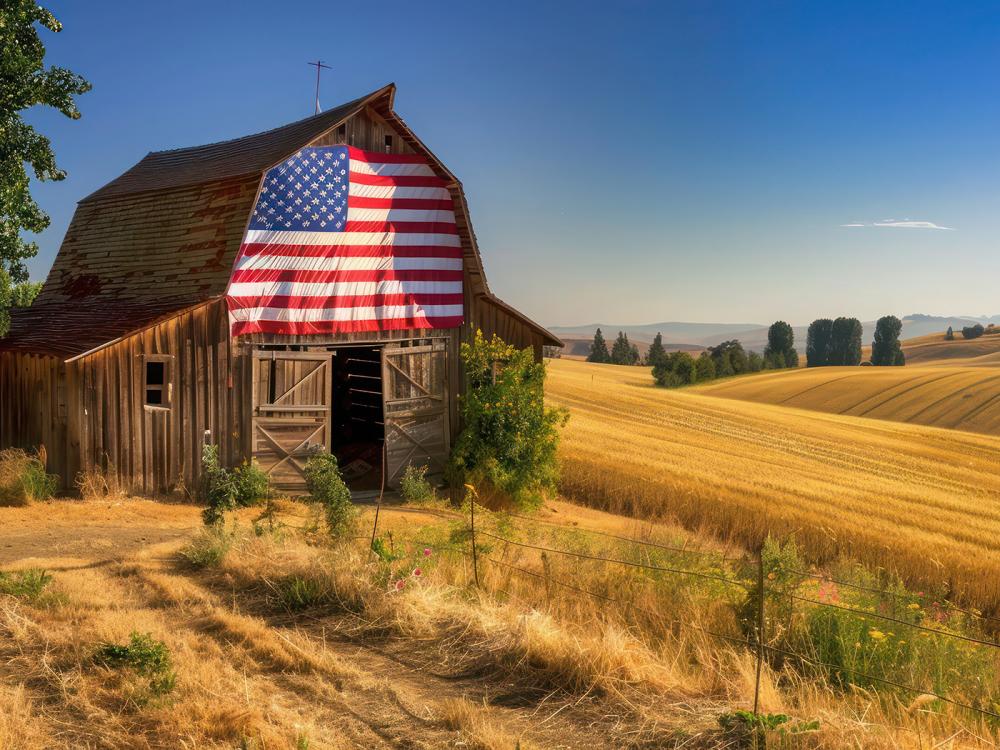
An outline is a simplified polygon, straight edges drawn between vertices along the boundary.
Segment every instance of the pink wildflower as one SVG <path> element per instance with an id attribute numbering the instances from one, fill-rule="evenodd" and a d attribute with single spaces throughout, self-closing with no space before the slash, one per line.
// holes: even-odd
<path id="1" fill-rule="evenodd" d="M 395 585 L 395 589 L 398 591 L 402 591 L 405 586 L 405 579 L 399 579 Z"/>
<path id="2" fill-rule="evenodd" d="M 432 552 L 431 548 L 427 547 L 426 546 L 423 550 L 423 556 L 426 557 L 430 557 L 432 553 Z"/>
<path id="3" fill-rule="evenodd" d="M 412 576 L 419 578 L 422 574 L 422 570 L 418 567 L 413 570 Z"/>

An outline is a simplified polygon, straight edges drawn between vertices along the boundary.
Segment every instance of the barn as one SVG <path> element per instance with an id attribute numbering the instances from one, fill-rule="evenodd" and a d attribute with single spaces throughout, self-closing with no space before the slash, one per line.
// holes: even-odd
<path id="1" fill-rule="evenodd" d="M 361 98 L 273 130 L 214 144 L 150 153 L 122 175 L 79 202 L 55 262 L 33 306 L 13 311 L 10 335 L 0 341 L 0 447 L 45 448 L 49 467 L 70 488 L 81 470 L 113 471 L 130 491 L 144 493 L 189 492 L 198 485 L 202 445 L 211 441 L 229 466 L 254 457 L 278 489 L 302 490 L 305 455 L 321 446 L 337 455 L 354 490 L 395 484 L 411 462 L 441 472 L 459 423 L 457 396 L 464 387 L 458 348 L 479 330 L 536 353 L 560 340 L 490 292 L 462 185 L 393 110 L 395 86 L 390 84 Z M 350 207 L 339 191 L 310 192 L 309 171 L 319 163 L 328 177 L 350 179 Z M 323 213 L 309 211 L 323 192 Z M 273 221 L 275 207 L 289 218 L 283 223 Z M 407 221 L 419 212 L 431 221 Z M 333 220 L 342 207 L 345 224 Z"/>

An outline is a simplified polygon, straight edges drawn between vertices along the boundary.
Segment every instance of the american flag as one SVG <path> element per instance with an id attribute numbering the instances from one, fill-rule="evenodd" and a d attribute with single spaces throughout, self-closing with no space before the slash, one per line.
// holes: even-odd
<path id="1" fill-rule="evenodd" d="M 227 294 L 232 335 L 261 332 L 283 334 L 319 334 L 419 328 L 451 328 L 463 324 L 462 253 L 450 192 L 421 155 L 385 154 L 339 145 L 305 148 L 267 172 L 236 261 Z"/>

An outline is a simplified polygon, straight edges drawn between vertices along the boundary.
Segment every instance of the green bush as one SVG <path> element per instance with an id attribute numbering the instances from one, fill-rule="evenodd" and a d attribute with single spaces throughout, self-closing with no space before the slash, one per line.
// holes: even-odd
<path id="1" fill-rule="evenodd" d="M 415 503 L 424 503 L 431 502 L 436 499 L 436 493 L 430 482 L 426 478 L 428 466 L 417 467 L 409 464 L 405 469 L 400 482 L 400 491 L 405 501 Z"/>
<path id="2" fill-rule="evenodd" d="M 8 572 L 0 571 L 0 593 L 30 600 L 36 600 L 40 598 L 45 589 L 52 582 L 52 576 L 43 569 L 35 568 L 29 568 L 24 570 Z"/>
<path id="3" fill-rule="evenodd" d="M 351 501 L 351 494 L 340 473 L 336 457 L 329 453 L 321 452 L 310 457 L 305 468 L 306 484 L 313 498 L 323 509 L 329 533 L 335 537 L 343 536 L 353 529 L 356 516 L 356 509 Z"/>
<path id="4" fill-rule="evenodd" d="M 239 507 L 251 507 L 265 502 L 270 495 L 269 478 L 254 460 L 242 464 L 232 472 L 233 499 L 235 505 Z"/>
<path id="5" fill-rule="evenodd" d="M 152 697 L 160 697 L 172 691 L 176 683 L 176 675 L 173 670 L 169 650 L 163 642 L 152 638 L 151 634 L 131 632 L 129 644 L 104 643 L 99 646 L 94 656 L 96 662 L 111 669 L 130 670 L 143 677 L 149 677 L 148 694 Z M 140 697 L 137 702 L 144 703 L 145 697 Z"/>
<path id="6" fill-rule="evenodd" d="M 545 365 L 536 363 L 531 349 L 517 350 L 495 335 L 487 341 L 481 331 L 477 331 L 473 343 L 462 343 L 461 352 L 467 385 L 467 392 L 459 398 L 464 428 L 456 440 L 449 466 L 448 476 L 455 485 L 467 483 L 486 484 L 523 506 L 538 504 L 546 492 L 554 491 L 558 478 L 557 448 L 559 427 L 567 421 L 568 413 L 564 410 L 545 407 L 543 397 Z"/>
<path id="7" fill-rule="evenodd" d="M 236 502 L 236 486 L 232 475 L 220 464 L 218 454 L 218 446 L 207 444 L 203 446 L 201 472 L 201 496 L 207 505 L 202 514 L 203 520 L 206 525 L 214 525 L 223 522 L 225 512 L 234 509 Z"/>
<path id="8" fill-rule="evenodd" d="M 232 546 L 234 538 L 233 534 L 226 531 L 221 523 L 215 523 L 200 531 L 189 543 L 182 547 L 179 553 L 184 560 L 195 567 L 201 568 L 210 567 L 216 567 L 222 563 Z"/>
<path id="9" fill-rule="evenodd" d="M 44 463 L 40 457 L 18 449 L 0 450 L 0 506 L 25 506 L 32 502 L 50 499 L 59 487 L 59 477 L 46 473 Z"/>

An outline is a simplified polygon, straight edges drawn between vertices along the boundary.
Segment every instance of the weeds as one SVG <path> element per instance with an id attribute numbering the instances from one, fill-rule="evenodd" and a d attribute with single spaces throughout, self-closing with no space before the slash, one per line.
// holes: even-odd
<path id="1" fill-rule="evenodd" d="M 174 689 L 176 682 L 176 675 L 173 669 L 169 650 L 164 642 L 155 639 L 148 633 L 144 634 L 133 631 L 127 644 L 105 643 L 99 646 L 94 657 L 96 662 L 110 669 L 119 670 L 129 670 L 149 681 L 144 693 L 131 696 L 135 703 L 141 706 L 147 704 L 150 699 L 163 697 Z"/>
<path id="2" fill-rule="evenodd" d="M 328 602 L 330 597 L 330 588 L 328 583 L 317 577 L 294 575 L 279 582 L 276 588 L 280 599 L 284 607 L 290 611 L 301 611 Z"/>
<path id="3" fill-rule="evenodd" d="M 307 486 L 313 498 L 322 508 L 329 534 L 335 538 L 345 536 L 354 528 L 357 512 L 351 500 L 351 494 L 340 473 L 336 457 L 329 453 L 323 452 L 310 456 L 305 468 Z"/>
<path id="4" fill-rule="evenodd" d="M 417 467 L 412 465 L 407 465 L 400 480 L 400 491 L 402 496 L 407 502 L 420 504 L 433 503 L 437 498 L 434 488 L 426 478 L 428 466 Z"/>
<path id="5" fill-rule="evenodd" d="M 183 546 L 179 552 L 180 556 L 194 567 L 201 568 L 217 567 L 222 563 L 232 546 L 234 539 L 234 533 L 227 532 L 220 522 L 199 531 L 190 542 Z"/>
<path id="6" fill-rule="evenodd" d="M 86 501 L 97 500 L 118 500 L 127 496 L 127 492 L 120 480 L 114 465 L 110 463 L 106 471 L 96 468 L 85 470 L 78 473 L 74 483 L 82 499 Z"/>
<path id="7" fill-rule="evenodd" d="M 33 601 L 39 600 L 47 587 L 53 580 L 52 576 L 43 569 L 35 568 L 29 568 L 24 570 L 9 572 L 0 571 L 0 594 L 4 594 Z"/>
<path id="8" fill-rule="evenodd" d="M 31 455 L 19 449 L 7 449 L 0 452 L 0 506 L 24 506 L 33 502 L 51 499 L 59 486 L 59 478 L 46 472 L 41 455 Z"/>

